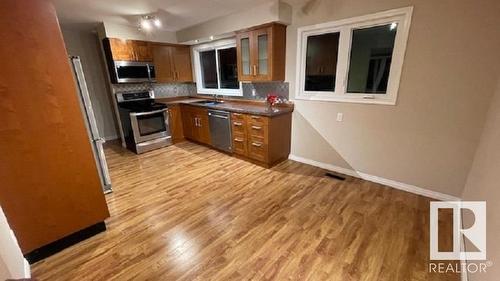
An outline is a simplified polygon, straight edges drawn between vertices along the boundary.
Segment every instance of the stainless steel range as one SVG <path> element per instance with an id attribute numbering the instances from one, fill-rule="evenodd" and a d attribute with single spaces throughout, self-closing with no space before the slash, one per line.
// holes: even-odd
<path id="1" fill-rule="evenodd" d="M 169 116 L 167 106 L 163 104 L 154 103 L 154 93 L 151 89 L 150 91 L 130 92 L 125 92 L 116 94 L 125 141 L 127 147 L 138 154 L 142 153 L 172 144 L 171 136 L 169 126 Z"/>

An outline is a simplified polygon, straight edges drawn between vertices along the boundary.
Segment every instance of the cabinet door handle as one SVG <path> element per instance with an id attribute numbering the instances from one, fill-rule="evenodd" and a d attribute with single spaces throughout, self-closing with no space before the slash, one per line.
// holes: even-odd
<path id="1" fill-rule="evenodd" d="M 242 123 L 240 122 L 234 122 L 232 123 L 236 126 L 242 126 Z"/>
<path id="2" fill-rule="evenodd" d="M 243 140 L 241 139 L 235 138 L 234 141 L 239 142 L 243 142 Z"/>
<path id="3" fill-rule="evenodd" d="M 262 145 L 262 143 L 260 143 L 252 142 L 252 146 L 259 147 L 263 146 Z"/>
<path id="4" fill-rule="evenodd" d="M 253 65 L 253 76 L 256 76 L 257 74 L 257 66 L 255 65 Z"/>
<path id="5" fill-rule="evenodd" d="M 259 126 L 252 126 L 252 129 L 259 130 L 261 130 L 263 128 Z"/>

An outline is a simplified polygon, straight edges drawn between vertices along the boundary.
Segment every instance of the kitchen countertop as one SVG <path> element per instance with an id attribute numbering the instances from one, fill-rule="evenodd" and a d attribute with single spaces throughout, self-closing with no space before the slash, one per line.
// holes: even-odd
<path id="1" fill-rule="evenodd" d="M 162 98 L 156 99 L 156 102 L 165 104 L 169 105 L 174 104 L 187 104 L 200 107 L 217 110 L 223 110 L 232 112 L 243 113 L 271 117 L 289 113 L 294 110 L 293 104 L 288 105 L 276 106 L 272 108 L 272 109 L 268 107 L 266 103 L 253 101 L 247 101 L 225 100 L 224 99 L 222 104 L 212 105 L 199 104 L 195 102 L 206 100 L 208 99 L 184 97 L 179 97 L 175 98 Z"/>

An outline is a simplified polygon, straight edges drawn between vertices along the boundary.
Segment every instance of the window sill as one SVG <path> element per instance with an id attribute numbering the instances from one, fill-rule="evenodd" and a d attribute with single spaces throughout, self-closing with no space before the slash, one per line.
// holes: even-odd
<path id="1" fill-rule="evenodd" d="M 396 100 L 388 99 L 376 99 L 378 98 L 373 99 L 369 99 L 345 97 L 341 97 L 337 96 L 333 97 L 318 96 L 306 95 L 297 95 L 294 100 L 315 101 L 337 102 L 346 103 L 371 104 L 384 105 L 390 105 L 395 106 L 396 104 Z"/>
<path id="2" fill-rule="evenodd" d="M 202 89 L 201 88 L 197 89 L 197 91 L 198 94 L 207 95 L 215 95 L 215 94 L 223 96 L 243 96 L 243 93 L 241 89 L 232 90 L 214 89 Z"/>

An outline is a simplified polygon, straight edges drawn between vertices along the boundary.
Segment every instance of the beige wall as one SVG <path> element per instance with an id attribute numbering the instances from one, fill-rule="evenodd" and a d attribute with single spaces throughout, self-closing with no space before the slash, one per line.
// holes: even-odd
<path id="1" fill-rule="evenodd" d="M 461 196 L 485 119 L 489 102 L 496 85 L 496 80 L 500 71 L 500 29 L 500 1 L 492 0 L 483 1 L 447 0 L 432 1 L 386 0 L 371 1 L 367 0 L 314 0 L 308 1 L 288 0 L 292 7 L 292 24 L 287 30 L 286 81 L 290 82 L 290 96 L 295 96 L 295 84 L 297 27 L 367 14 L 401 7 L 414 6 L 413 18 L 404 62 L 397 106 L 368 105 L 297 100 L 293 119 L 292 142 L 292 154 L 302 157 L 455 196 Z M 344 114 L 344 122 L 335 122 L 338 111 Z"/>
<path id="2" fill-rule="evenodd" d="M 177 42 L 176 33 L 167 31 L 157 31 L 146 33 L 148 32 L 139 31 L 137 27 L 117 24 L 105 22 L 97 28 L 101 30 L 104 26 L 105 37 L 126 39 L 151 41 L 156 42 L 175 43 Z"/>
<path id="3" fill-rule="evenodd" d="M 497 241 L 500 234 L 500 151 L 499 146 L 500 142 L 500 78 L 497 90 L 489 111 L 487 120 L 474 160 L 464 191 L 463 196 L 464 200 L 481 201 L 487 201 L 487 259 L 493 262 L 493 266 L 487 269 L 487 274 L 482 273 L 471 276 L 470 281 L 496 281 L 500 275 L 500 243 Z M 471 220 L 465 225 L 472 225 Z"/>
<path id="4" fill-rule="evenodd" d="M 101 136 L 108 140 L 118 138 L 118 134 L 117 123 L 112 106 L 111 96 L 106 79 L 107 70 L 101 57 L 99 42 L 96 34 L 90 31 L 86 30 L 71 29 L 63 27 L 62 31 L 68 54 L 81 57 L 84 72 L 94 112 L 96 119 L 99 132 Z"/>
<path id="5" fill-rule="evenodd" d="M 275 0 L 253 7 L 255 8 L 236 13 L 223 17 L 216 18 L 212 20 L 190 27 L 180 30 L 177 33 L 178 42 L 185 43 L 194 43 L 193 40 L 198 39 L 202 42 L 207 41 L 210 36 L 214 36 L 217 38 L 222 38 L 234 35 L 234 31 L 243 29 L 262 24 L 264 23 L 275 22 L 289 23 L 291 20 L 291 7 L 284 3 Z"/>

